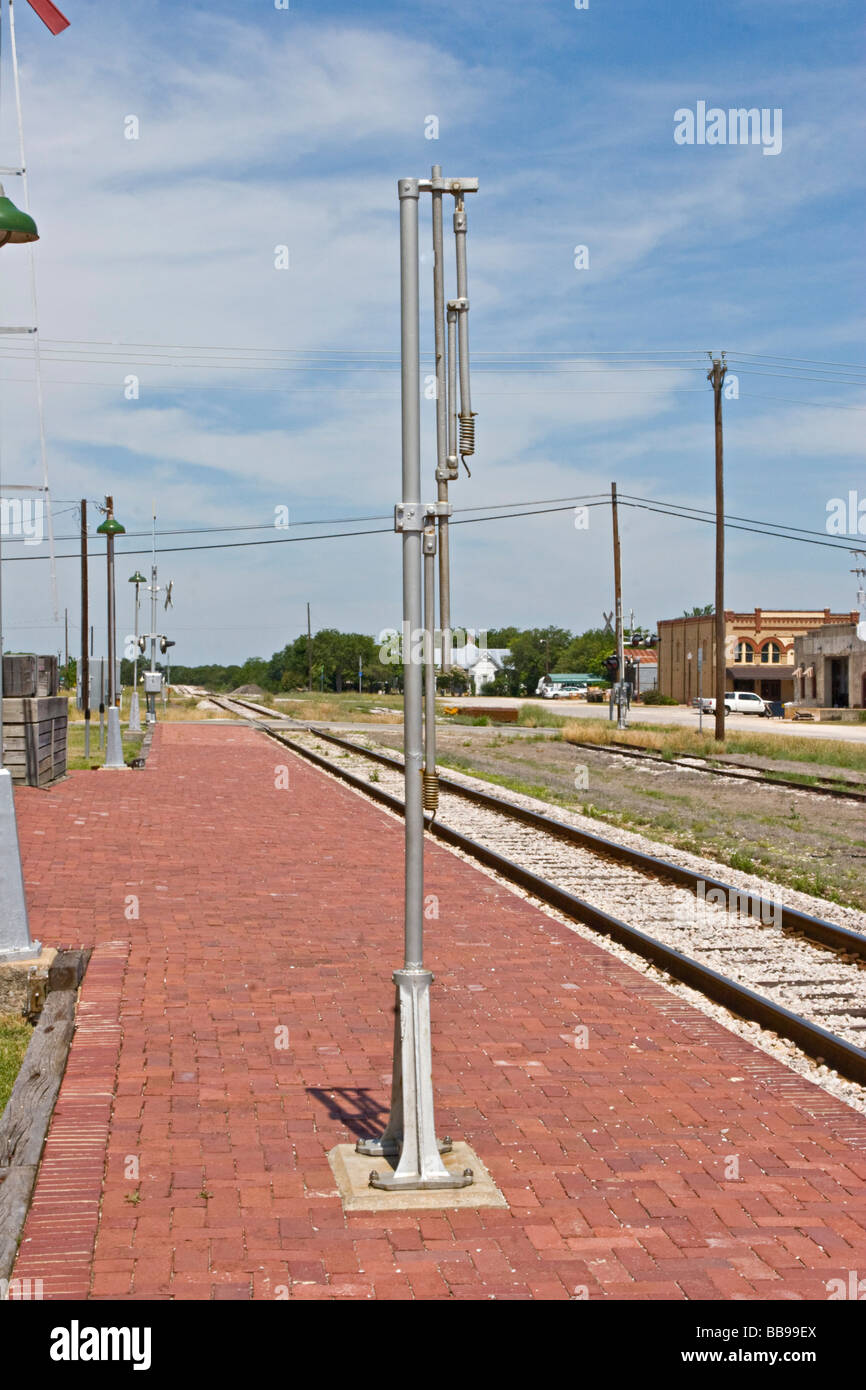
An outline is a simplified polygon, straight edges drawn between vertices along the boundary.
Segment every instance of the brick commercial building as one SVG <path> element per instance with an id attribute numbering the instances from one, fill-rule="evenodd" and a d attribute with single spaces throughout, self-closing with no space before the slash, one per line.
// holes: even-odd
<path id="1" fill-rule="evenodd" d="M 624 652 L 624 657 L 627 669 L 630 664 L 635 669 L 634 695 L 639 696 L 657 688 L 658 680 L 658 656 L 655 649 L 625 647 Z"/>
<path id="2" fill-rule="evenodd" d="M 794 672 L 798 664 L 795 645 L 797 639 L 816 629 L 856 624 L 859 616 L 856 611 L 835 614 L 828 610 L 765 610 L 757 608 L 749 612 L 725 611 L 726 689 L 752 691 L 767 699 L 786 701 L 795 699 Z M 699 649 L 703 652 L 702 694 L 711 698 L 715 689 L 715 618 L 711 615 L 661 620 L 658 624 L 658 689 L 682 703 L 689 704 L 698 694 L 697 658 Z"/>
<path id="3" fill-rule="evenodd" d="M 795 640 L 794 699 L 798 705 L 815 708 L 866 708 L 866 642 L 857 636 L 857 622 L 845 623 L 830 622 L 810 631 Z"/>

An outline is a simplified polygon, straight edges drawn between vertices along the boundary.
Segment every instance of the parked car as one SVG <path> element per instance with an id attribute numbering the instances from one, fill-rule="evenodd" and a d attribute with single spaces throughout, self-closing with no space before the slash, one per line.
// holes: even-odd
<path id="1" fill-rule="evenodd" d="M 725 692 L 724 705 L 726 714 L 737 713 L 763 715 L 767 713 L 767 702 L 760 696 L 753 692 L 743 691 Z M 703 700 L 703 711 L 709 713 L 714 713 L 716 706 L 715 698 L 708 698 Z"/>
<path id="2" fill-rule="evenodd" d="M 549 684 L 542 681 L 539 685 L 536 693 L 547 699 L 573 698 L 581 695 L 585 695 L 587 690 L 587 684 L 582 682 Z"/>

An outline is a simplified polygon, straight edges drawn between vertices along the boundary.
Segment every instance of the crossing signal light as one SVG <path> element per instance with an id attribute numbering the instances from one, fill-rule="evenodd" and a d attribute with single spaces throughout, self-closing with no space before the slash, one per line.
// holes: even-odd
<path id="1" fill-rule="evenodd" d="M 170 640 L 165 637 L 160 637 L 160 653 L 165 654 L 168 649 L 176 644 L 174 640 Z"/>
<path id="2" fill-rule="evenodd" d="M 144 636 L 140 636 L 137 640 L 139 649 L 143 654 L 146 649 L 146 640 Z"/>
<path id="3" fill-rule="evenodd" d="M 618 657 L 614 654 L 605 658 L 603 664 L 610 677 L 615 677 L 618 672 L 619 664 Z"/>

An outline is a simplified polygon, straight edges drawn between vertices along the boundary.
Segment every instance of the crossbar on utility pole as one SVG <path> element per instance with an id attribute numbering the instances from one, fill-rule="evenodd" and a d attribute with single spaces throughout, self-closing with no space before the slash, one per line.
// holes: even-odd
<path id="1" fill-rule="evenodd" d="M 714 357 L 707 379 L 712 382 L 714 398 L 716 530 L 715 577 L 715 739 L 724 743 L 725 735 L 726 632 L 724 610 L 724 565 L 725 545 L 724 522 L 723 441 L 722 408 L 722 387 L 726 370 L 726 362 Z"/>

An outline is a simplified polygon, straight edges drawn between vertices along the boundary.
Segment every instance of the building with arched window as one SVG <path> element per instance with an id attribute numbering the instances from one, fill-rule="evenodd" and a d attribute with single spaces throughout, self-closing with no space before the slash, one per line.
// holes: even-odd
<path id="1" fill-rule="evenodd" d="M 790 701 L 796 698 L 794 675 L 797 666 L 795 641 L 814 629 L 858 622 L 858 612 L 833 613 L 829 610 L 766 610 L 757 608 L 749 612 L 725 611 L 726 690 L 752 691 L 769 700 Z M 715 617 L 710 615 L 661 620 L 658 625 L 658 689 L 683 703 L 690 704 L 700 694 L 712 697 L 715 687 Z M 701 690 L 698 684 L 698 651 L 702 658 Z"/>

